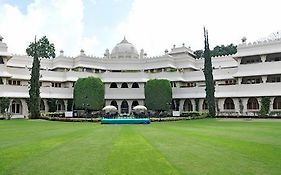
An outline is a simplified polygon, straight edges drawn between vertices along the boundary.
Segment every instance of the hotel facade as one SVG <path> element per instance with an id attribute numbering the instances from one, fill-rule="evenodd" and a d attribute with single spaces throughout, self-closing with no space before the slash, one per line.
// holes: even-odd
<path id="1" fill-rule="evenodd" d="M 137 51 L 135 47 L 124 38 L 124 39 L 113 48 L 111 53 L 107 48 L 103 57 L 95 57 L 87 55 L 82 49 L 77 57 L 69 57 L 65 56 L 63 51 L 60 51 L 60 55 L 53 59 L 41 59 L 40 83 L 41 111 L 45 112 L 49 112 L 48 99 L 56 99 L 56 103 L 57 111 L 66 111 L 68 106 L 69 101 L 73 98 L 73 89 L 75 83 L 79 78 L 92 76 L 101 78 L 105 85 L 105 105 L 115 105 L 120 113 L 126 114 L 130 113 L 133 107 L 139 104 L 144 106 L 144 86 L 147 81 L 151 79 L 167 79 L 171 82 L 173 98 L 172 110 L 181 112 L 186 111 L 207 111 L 207 106 L 205 100 L 205 80 L 203 72 L 204 64 L 204 59 L 196 59 L 192 50 L 184 45 L 176 48 L 175 44 L 171 50 L 165 50 L 162 56 L 152 57 L 148 57 L 144 50 Z M 218 115 L 246 115 L 251 116 L 258 112 L 261 106 L 261 99 L 264 95 L 270 97 L 270 112 L 281 111 L 281 40 L 270 40 L 261 42 L 248 43 L 244 40 L 237 48 L 237 54 L 217 57 L 212 57 L 213 73 L 215 84 L 215 93 Z M 0 97 L 8 97 L 10 100 L 10 106 L 8 112 L 12 113 L 13 117 L 22 118 L 28 116 L 27 100 L 29 96 L 28 90 L 33 58 L 25 55 L 15 55 L 8 52 L 8 47 L 3 41 L 3 37 L 0 36 Z"/>

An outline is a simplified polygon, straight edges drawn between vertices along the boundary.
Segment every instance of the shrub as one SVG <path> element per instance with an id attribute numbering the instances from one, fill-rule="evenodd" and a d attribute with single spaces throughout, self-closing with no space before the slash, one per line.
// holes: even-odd
<path id="1" fill-rule="evenodd" d="M 171 85 L 169 81 L 164 79 L 156 79 L 147 81 L 145 87 L 145 103 L 147 108 L 151 110 L 160 111 L 166 111 L 170 110 L 170 108 L 172 100 L 172 90 Z"/>
<path id="2" fill-rule="evenodd" d="M 0 97 L 0 113 L 3 114 L 7 111 L 9 107 L 10 101 L 7 97 Z"/>
<path id="3" fill-rule="evenodd" d="M 269 112 L 270 102 L 270 98 L 268 97 L 262 97 L 261 102 L 261 108 L 259 112 L 259 115 L 264 116 L 268 114 Z"/>
<path id="4" fill-rule="evenodd" d="M 103 82 L 98 78 L 92 77 L 88 77 L 86 78 L 79 78 L 75 84 L 74 91 L 74 104 L 76 109 L 96 110 L 100 110 L 103 108 L 104 104 L 104 98 L 105 90 Z"/>

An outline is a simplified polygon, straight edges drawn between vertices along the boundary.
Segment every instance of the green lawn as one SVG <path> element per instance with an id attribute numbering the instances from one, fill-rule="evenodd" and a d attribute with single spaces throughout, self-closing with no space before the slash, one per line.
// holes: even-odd
<path id="1" fill-rule="evenodd" d="M 32 174 L 36 175 L 45 174 L 118 174 L 124 175 L 145 174 L 149 175 L 158 174 L 162 175 L 169 174 L 212 174 L 216 175 L 237 174 L 261 174 L 265 175 L 281 173 L 281 120 L 261 121 L 218 121 L 214 119 L 206 119 L 204 120 L 153 123 L 149 125 L 102 125 L 98 123 L 75 123 L 55 122 L 40 120 L 22 120 L 0 121 L 0 174 Z"/>

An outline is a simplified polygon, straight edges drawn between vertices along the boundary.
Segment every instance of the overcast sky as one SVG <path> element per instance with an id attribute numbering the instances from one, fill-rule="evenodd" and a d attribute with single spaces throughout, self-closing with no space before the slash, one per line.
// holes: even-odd
<path id="1" fill-rule="evenodd" d="M 222 44 L 226 45 L 232 43 L 237 44 L 241 43 L 241 37 L 246 36 L 249 41 L 254 41 L 266 37 L 272 33 L 281 30 L 281 24 L 280 20 L 281 14 L 281 2 L 277 0 L 197 0 L 82 0 L 0 0 L 0 35 L 4 37 L 4 42 L 8 43 L 9 52 L 13 53 L 24 54 L 29 42 L 33 40 L 35 35 L 39 37 L 46 35 L 55 45 L 57 52 L 62 49 L 64 50 L 66 55 L 73 56 L 78 55 L 80 50 L 84 49 L 86 54 L 99 56 L 103 56 L 105 49 L 111 50 L 116 44 L 122 40 L 125 34 L 128 41 L 134 44 L 138 51 L 143 48 L 149 56 L 155 56 L 164 54 L 164 49 L 171 49 L 174 44 L 181 46 L 183 42 L 192 49 L 197 50 L 203 48 L 203 26 L 207 27 L 209 31 L 209 41 L 211 47 Z"/>

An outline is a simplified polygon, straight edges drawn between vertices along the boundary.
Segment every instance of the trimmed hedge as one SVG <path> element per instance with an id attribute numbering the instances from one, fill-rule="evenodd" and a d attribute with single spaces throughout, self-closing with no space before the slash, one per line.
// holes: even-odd
<path id="1" fill-rule="evenodd" d="M 75 84 L 74 91 L 74 104 L 76 109 L 96 110 L 100 110 L 102 109 L 104 105 L 104 101 L 105 89 L 104 85 L 100 78 L 90 77 L 86 77 L 88 78 L 79 78 Z"/>
<path id="2" fill-rule="evenodd" d="M 170 108 L 172 100 L 172 88 L 170 83 L 171 82 L 165 79 L 154 79 L 147 81 L 147 82 L 145 86 L 145 103 L 146 107 L 150 110 L 161 111 L 166 111 L 170 110 Z"/>

